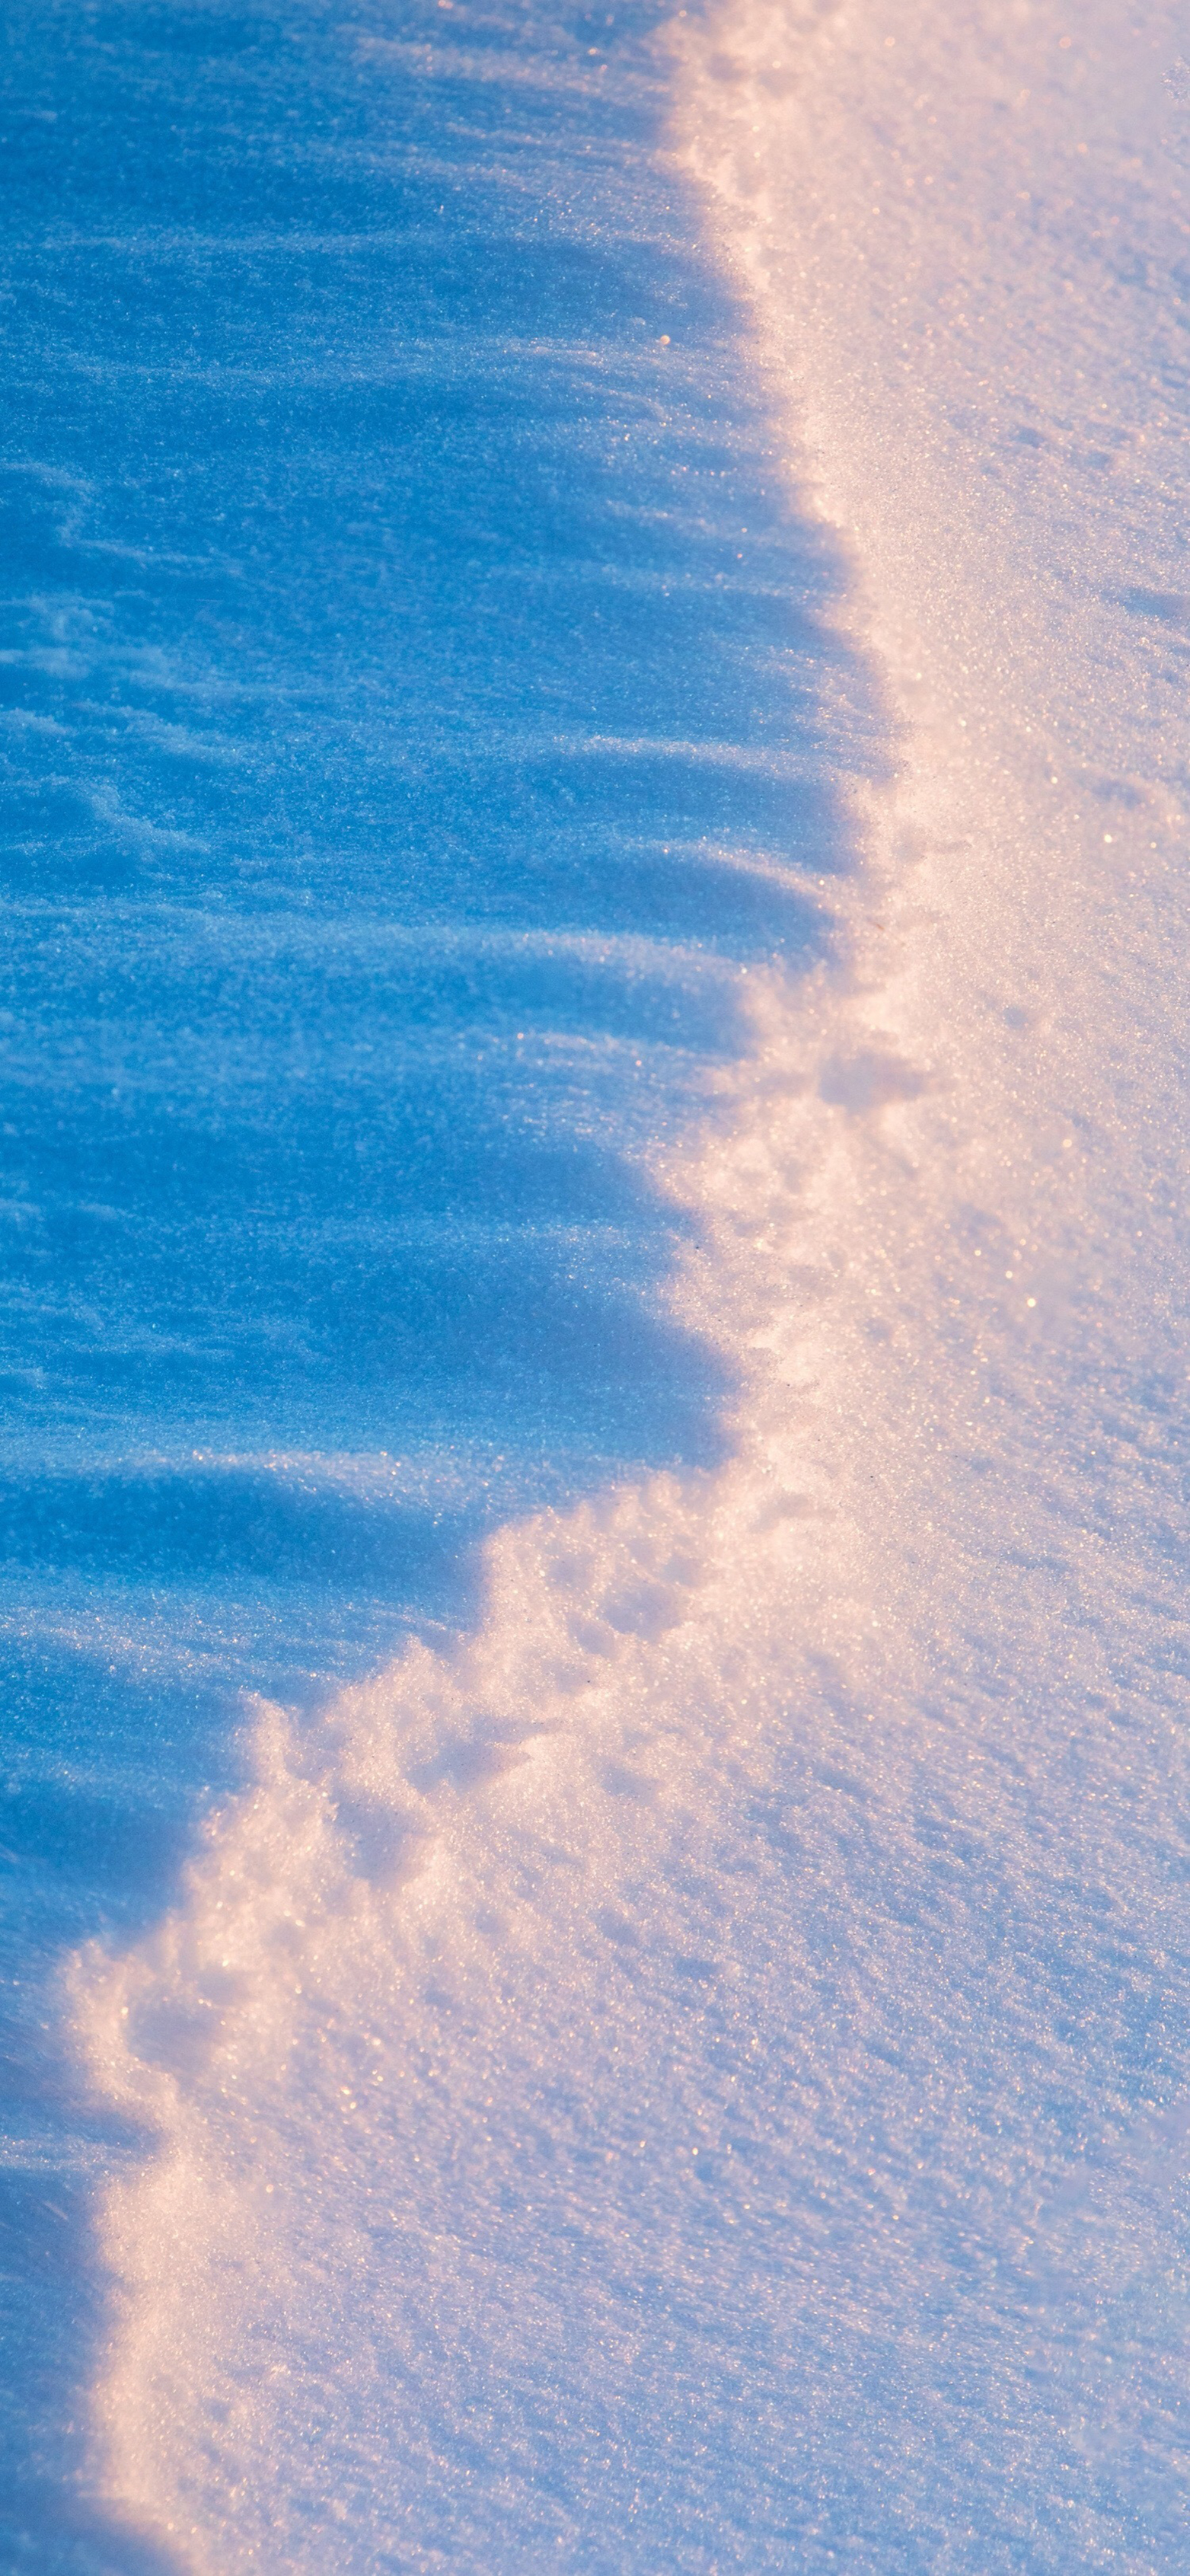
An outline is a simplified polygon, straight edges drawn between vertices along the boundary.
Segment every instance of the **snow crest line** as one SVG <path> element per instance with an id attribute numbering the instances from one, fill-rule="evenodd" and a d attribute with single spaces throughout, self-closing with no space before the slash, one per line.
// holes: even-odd
<path id="1" fill-rule="evenodd" d="M 106 2198 L 114 2334 L 95 2405 L 107 2491 L 180 2569 L 727 2568 L 901 2567 L 1173 2570 L 1185 2506 L 1187 2306 L 1179 2246 L 1190 1967 L 1185 1898 L 1184 1096 L 1180 1033 L 1185 932 L 1175 702 L 1160 695 L 1167 629 L 1136 601 L 1181 596 L 1163 480 L 1181 423 L 1157 275 L 1171 178 L 1152 154 L 1140 211 L 1152 272 L 1105 247 L 1105 173 L 1131 167 L 1161 72 L 1099 0 L 1074 58 L 1053 12 L 923 11 L 917 26 L 743 2 L 681 41 L 681 146 L 755 302 L 759 341 L 827 517 L 849 535 L 899 731 L 899 776 L 861 793 L 866 872 L 841 899 L 840 959 L 806 985 L 750 974 L 753 1051 L 726 1074 L 699 1145 L 655 1175 L 700 1229 L 673 1288 L 676 1313 L 728 1353 L 740 1387 L 731 1462 L 522 1521 L 488 1542 L 485 1619 L 446 1652 L 419 1647 L 303 1729 L 262 1707 L 253 1788 L 212 1822 L 174 1915 L 130 1957 L 79 1962 L 77 2025 L 102 2092 L 152 2129 L 155 2148 Z M 1057 152 L 1071 169 L 1060 224 L 1040 198 Z"/>
<path id="2" fill-rule="evenodd" d="M 447 2275 L 438 2295 L 472 2301 L 467 2220 L 451 2208 L 450 2172 L 475 2123 L 499 2142 L 508 2120 L 552 2127 L 539 2087 L 579 2090 L 596 2067 L 594 2098 L 568 2107 L 554 2154 L 573 2160 L 589 2127 L 615 2137 L 608 2167 L 690 2124 L 705 2074 L 674 2045 L 673 1996 L 755 1973 L 759 1888 L 732 1922 L 717 1891 L 724 1866 L 754 1881 L 749 1804 L 778 1797 L 788 1692 L 823 1701 L 797 1649 L 809 1591 L 846 1662 L 865 1647 L 869 1603 L 834 1496 L 834 1401 L 844 1265 L 824 1242 L 823 1202 L 850 1204 L 863 1167 L 897 1165 L 919 1079 L 890 1054 L 857 1056 L 858 1115 L 839 1059 L 840 1009 L 823 978 L 816 1014 L 775 976 L 756 981 L 757 1056 L 735 1074 L 702 1158 L 665 1176 L 706 1229 L 679 1293 L 683 1318 L 751 1356 L 736 1459 L 720 1474 L 658 1478 L 563 1514 L 542 1513 L 487 1542 L 487 1615 L 449 1654 L 416 1646 L 374 1684 L 344 1693 L 312 1730 L 261 1706 L 251 1792 L 211 1823 L 176 1914 L 127 1960 L 90 1955 L 79 1971 L 80 2028 L 103 2095 L 156 2133 L 154 2156 L 110 2193 L 103 2235 L 120 2317 L 98 2407 L 111 2494 L 198 2567 L 255 2564 L 284 2492 L 291 2506 L 309 2475 L 298 2458 L 305 2405 L 332 2403 L 344 2462 L 394 2449 L 395 2494 L 355 2463 L 383 2528 L 428 2477 L 399 2390 L 421 2339 L 429 2241 Z M 531 2249 L 537 2301 L 554 2309 L 548 2229 Z M 596 2223 L 607 2233 L 621 2176 L 605 2172 Z M 442 2328 L 442 2368 L 457 2370 L 469 2338 Z M 295 2310 L 314 2383 L 294 2388 Z M 312 2265 L 309 2231 L 329 2224 L 325 2254 Z M 557 2366 L 565 2296 L 546 2341 Z"/>

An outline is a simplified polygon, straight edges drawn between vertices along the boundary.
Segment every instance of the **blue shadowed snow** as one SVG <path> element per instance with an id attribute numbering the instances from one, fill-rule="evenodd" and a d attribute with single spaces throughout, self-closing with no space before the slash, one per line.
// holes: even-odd
<path id="1" fill-rule="evenodd" d="M 494 1518 L 644 1465 L 708 1463 L 720 1453 L 721 1366 L 665 1316 L 676 1220 L 642 1176 L 641 1150 L 699 1110 L 705 1069 L 740 1044 L 738 965 L 821 953 L 826 915 L 780 868 L 825 880 L 847 862 L 818 747 L 826 716 L 863 760 L 862 686 L 816 621 L 836 577 L 821 540 L 792 523 L 736 312 L 692 245 L 696 219 L 651 153 L 661 94 L 644 13 L 448 21 L 435 9 L 36 7 L 11 15 L 2 114 L 6 208 L 5 603 L 0 651 L 7 885 L 0 1021 L 6 1243 L 0 1541 L 8 1568 L 5 1685 L 12 2172 L 6 2557 L 38 2569 L 146 2564 L 65 2509 L 71 2387 L 87 2360 L 79 2229 L 104 2135 L 62 2102 L 45 1965 L 91 1929 L 130 1927 L 164 1899 L 207 1789 L 231 1776 L 241 1689 L 299 1700 L 384 1658 L 410 1626 L 467 1616 L 469 1549 Z"/>

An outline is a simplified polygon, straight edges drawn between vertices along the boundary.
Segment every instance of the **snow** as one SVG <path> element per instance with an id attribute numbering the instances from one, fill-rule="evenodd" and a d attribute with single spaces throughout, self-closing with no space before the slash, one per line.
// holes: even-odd
<path id="1" fill-rule="evenodd" d="M 22 524 L 41 549 L 16 608 L 14 768 L 32 801 L 9 953 L 28 1032 L 9 1074 L 34 1263 L 10 1274 L 21 1393 L 6 1462 L 12 1650 L 30 1672 L 15 1751 L 13 1963 L 31 2101 L 10 2158 L 45 2239 L 73 2226 L 82 2267 L 8 2343 L 36 2475 L 14 2490 L 13 2564 L 167 2570 L 1007 2570 L 1180 2568 L 1187 2500 L 1185 1504 L 1185 129 L 1172 10 L 840 7 L 737 0 L 672 22 L 426 12 L 102 14 L 64 45 L 30 12 L 15 53 L 25 109 L 58 117 L 19 235 Z"/>

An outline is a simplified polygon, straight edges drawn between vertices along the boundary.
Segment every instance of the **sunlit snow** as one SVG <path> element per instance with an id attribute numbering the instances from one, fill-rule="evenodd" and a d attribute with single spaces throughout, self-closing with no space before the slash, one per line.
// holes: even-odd
<path id="1" fill-rule="evenodd" d="M 1190 2472 L 1185 1115 L 1187 85 L 1173 8 L 746 0 L 690 11 L 108 1 L 15 11 L 5 73 L 8 572 L 2 656 L 9 868 L 4 1000 L 6 1744 L 5 2563 L 64 2576 L 718 2571 L 1172 2571 L 1185 2566 Z"/>

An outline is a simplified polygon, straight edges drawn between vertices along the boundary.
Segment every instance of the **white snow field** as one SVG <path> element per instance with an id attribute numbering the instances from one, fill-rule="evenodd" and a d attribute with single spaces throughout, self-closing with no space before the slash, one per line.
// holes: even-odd
<path id="1" fill-rule="evenodd" d="M 721 1369 L 721 1450 L 632 1467 L 510 1519 L 486 1539 L 478 1607 L 315 1705 L 259 1700 L 243 1785 L 210 1815 L 169 1910 L 134 1941 L 84 1944 L 71 1971 L 76 2046 L 131 2139 L 98 2208 L 108 2318 L 94 2360 L 92 2479 L 109 2512 L 108 2563 L 218 2575 L 452 2570 L 452 2576 L 858 2570 L 881 2576 L 1178 2571 L 1190 2556 L 1190 1765 L 1187 1760 L 1186 685 L 1190 624 L 1184 488 L 1190 252 L 1179 13 L 1155 0 L 737 2 L 662 32 L 669 176 L 747 318 L 735 364 L 757 368 L 790 519 L 838 570 L 820 612 L 830 669 L 796 731 L 804 774 L 836 798 L 861 863 L 831 879 L 832 936 L 816 961 L 751 951 L 709 961 L 748 1016 L 748 1045 L 717 1057 L 692 1112 L 630 1143 L 676 1245 L 659 1309 Z M 777 817 L 723 863 L 818 900 L 822 868 L 782 835 Z M 638 676 L 640 738 L 658 744 L 646 666 Z M 576 22 L 562 72 L 604 39 Z"/>

